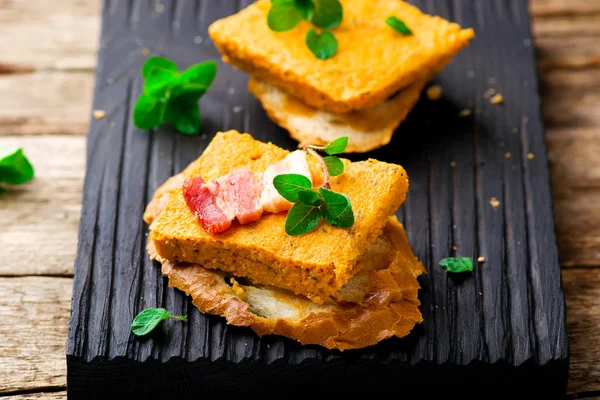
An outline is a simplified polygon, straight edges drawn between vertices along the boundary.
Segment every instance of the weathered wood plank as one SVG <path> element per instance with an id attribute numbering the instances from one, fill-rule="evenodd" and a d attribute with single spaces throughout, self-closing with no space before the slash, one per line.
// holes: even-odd
<path id="1" fill-rule="evenodd" d="M 73 69 L 80 70 L 84 69 L 91 70 L 95 68 L 100 22 L 99 16 L 101 2 L 84 0 L 57 0 L 53 1 L 41 0 L 22 1 L 0 0 L 0 63 L 5 63 L 21 65 L 36 69 L 55 69 L 64 70 Z"/>
<path id="2" fill-rule="evenodd" d="M 564 128 L 548 130 L 546 135 L 547 139 L 555 205 L 556 226 L 557 230 L 561 260 L 563 266 L 600 266 L 600 164 L 597 159 L 600 152 L 600 129 L 580 129 Z"/>
<path id="3" fill-rule="evenodd" d="M 60 391 L 58 392 L 43 392 L 27 394 L 8 396 L 2 397 L 3 400 L 36 400 L 40 399 L 45 400 L 60 400 L 67 399 L 67 391 Z"/>
<path id="4" fill-rule="evenodd" d="M 31 134 L 85 134 L 88 129 L 91 112 L 91 103 L 94 79 L 91 72 L 38 72 L 30 74 L 10 75 L 0 75 L 0 131 L 0 135 Z"/>
<path id="5" fill-rule="evenodd" d="M 600 389 L 600 338 L 600 269 L 563 269 L 563 287 L 565 291 L 567 307 L 568 333 L 569 333 L 571 358 L 569 380 L 569 393 L 596 391 Z"/>
<path id="6" fill-rule="evenodd" d="M 537 60 L 537 64 L 540 71 L 544 72 L 554 69 L 575 69 L 592 68 L 600 66 L 600 33 L 596 36 L 584 37 L 563 37 L 559 38 L 553 37 L 541 37 L 536 40 Z M 600 26 L 600 18 L 598 23 Z"/>
<path id="7" fill-rule="evenodd" d="M 584 70 L 553 70 L 540 75 L 540 86 L 545 124 L 546 128 L 565 127 L 591 128 L 600 127 L 600 114 L 598 105 L 600 104 L 600 69 L 586 69 Z"/>
<path id="8" fill-rule="evenodd" d="M 65 346 L 69 317 L 70 303 L 73 280 L 69 278 L 29 277 L 20 278 L 0 278 L 0 314 L 2 322 L 0 326 L 0 378 L 0 394 L 23 390 L 66 387 L 66 377 Z"/>
<path id="9" fill-rule="evenodd" d="M 2 257 L 0 264 L 0 275 L 24 275 L 33 274 L 72 275 L 76 249 L 78 224 L 81 207 L 81 194 L 85 163 L 85 136 L 26 137 L 0 136 L 0 148 L 23 147 L 26 154 L 34 166 L 36 173 L 35 179 L 28 184 L 8 187 L 0 195 L 0 246 Z"/>
<path id="10" fill-rule="evenodd" d="M 530 13 L 535 17 L 561 16 L 568 15 L 583 15 L 593 13 L 600 13 L 600 2 L 593 0 L 529 0 L 530 6 Z"/>

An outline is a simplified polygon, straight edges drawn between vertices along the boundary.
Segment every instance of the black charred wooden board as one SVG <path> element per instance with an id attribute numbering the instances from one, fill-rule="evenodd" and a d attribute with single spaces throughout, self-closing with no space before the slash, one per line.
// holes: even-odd
<path id="1" fill-rule="evenodd" d="M 297 144 L 282 130 L 269 121 L 259 103 L 246 90 L 247 75 L 220 62 L 217 79 L 200 104 L 204 122 L 201 136 L 180 136 L 167 126 L 149 132 L 136 129 L 131 122 L 131 109 L 141 89 L 140 68 L 148 53 L 167 56 L 183 67 L 220 56 L 206 33 L 210 23 L 244 8 L 250 1 L 218 0 L 105 0 L 93 109 L 106 110 L 106 118 L 92 121 L 87 150 L 87 166 L 67 351 L 69 397 L 75 399 L 108 398 L 196 398 L 200 395 L 318 393 L 346 394 L 371 393 L 475 395 L 485 398 L 502 393 L 517 397 L 527 393 L 537 398 L 564 397 L 568 366 L 568 346 L 565 322 L 565 308 L 554 232 L 553 211 L 527 2 L 523 0 L 472 1 L 448 0 L 414 1 L 421 9 L 475 29 L 477 37 L 436 80 L 444 88 L 444 99 L 434 102 L 423 99 L 388 146 L 376 152 L 352 157 L 356 159 L 371 157 L 404 165 L 411 181 L 408 199 L 397 213 L 406 226 L 413 249 L 430 272 L 420 280 L 423 322 L 405 339 L 391 339 L 369 348 L 341 353 L 273 336 L 258 338 L 250 329 L 227 326 L 222 318 L 202 315 L 182 292 L 169 288 L 156 263 L 150 262 L 145 251 L 147 228 L 142 221 L 142 212 L 156 187 L 200 155 L 216 131 L 236 129 L 292 150 Z M 136 313 L 147 307 L 163 307 L 174 313 L 189 315 L 187 323 L 169 321 L 148 339 L 135 338 L 129 326 Z M 471 275 L 452 276 L 438 266 L 440 259 L 454 255 L 485 259 Z M 483 94 L 492 87 L 504 96 L 504 105 L 491 105 Z M 462 109 L 472 109 L 472 116 L 458 117 Z M 496 208 L 489 203 L 493 197 L 501 204 Z"/>

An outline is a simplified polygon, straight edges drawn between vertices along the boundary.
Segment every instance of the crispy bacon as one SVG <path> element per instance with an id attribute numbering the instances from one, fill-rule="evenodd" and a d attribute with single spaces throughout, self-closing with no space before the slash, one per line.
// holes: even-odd
<path id="1" fill-rule="evenodd" d="M 231 220 L 216 204 L 215 198 L 207 186 L 205 181 L 200 177 L 190 178 L 185 180 L 182 187 L 184 198 L 188 207 L 194 214 L 200 223 L 209 233 L 213 234 L 222 232 L 231 226 Z"/>
<path id="2" fill-rule="evenodd" d="M 291 209 L 292 204 L 279 195 L 273 184 L 273 178 L 278 175 L 294 173 L 304 175 L 312 181 L 306 155 L 303 151 L 295 151 L 282 160 L 268 167 L 266 171 L 258 177 L 248 168 L 239 168 L 211 182 L 207 182 L 199 177 L 187 179 L 183 184 L 183 193 L 187 206 L 194 214 L 205 229 L 212 234 L 222 232 L 231 226 L 233 220 L 237 219 L 240 224 L 247 224 L 258 220 L 264 211 L 275 213 Z"/>

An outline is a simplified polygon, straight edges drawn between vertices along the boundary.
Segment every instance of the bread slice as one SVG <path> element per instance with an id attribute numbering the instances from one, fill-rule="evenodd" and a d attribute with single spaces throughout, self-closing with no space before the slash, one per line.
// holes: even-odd
<path id="1" fill-rule="evenodd" d="M 169 286 L 180 289 L 192 297 L 192 303 L 202 312 L 225 317 L 228 324 L 249 327 L 260 335 L 273 334 L 285 336 L 296 340 L 303 344 L 316 344 L 332 349 L 347 350 L 370 346 L 392 336 L 403 337 L 409 334 L 415 324 L 423 322 L 419 308 L 417 276 L 426 271 L 411 251 L 403 227 L 394 217 L 390 217 L 381 239 L 389 249 L 389 261 L 385 263 L 372 263 L 371 268 L 363 270 L 348 282 L 339 295 L 343 300 L 318 304 L 289 291 L 269 286 L 246 283 L 220 270 L 210 270 L 194 264 L 174 264 L 157 256 L 149 242 L 149 250 L 153 258 L 158 258 L 162 263 L 162 273 L 168 277 Z"/>
<path id="2" fill-rule="evenodd" d="M 447 21 L 439 17 L 424 14 L 417 8 L 401 0 L 340 0 L 344 8 L 344 16 L 341 25 L 333 30 L 339 44 L 337 53 L 330 59 L 318 60 L 305 45 L 306 32 L 313 27 L 309 22 L 303 21 L 294 28 L 285 32 L 274 32 L 267 27 L 267 15 L 272 3 L 268 0 L 259 0 L 238 13 L 215 22 L 209 28 L 209 34 L 226 62 L 248 72 L 256 78 L 285 90 L 315 108 L 335 113 L 343 113 L 375 106 L 400 90 L 427 76 L 442 60 L 450 58 L 466 46 L 474 34 L 473 29 L 462 29 L 458 24 Z M 388 26 L 385 21 L 391 14 L 404 21 L 414 34 L 406 37 Z"/>
<path id="3" fill-rule="evenodd" d="M 299 147 L 309 144 L 320 145 L 325 145 L 340 137 L 345 136 L 349 138 L 345 152 L 367 152 L 383 146 L 389 143 L 394 131 L 406 117 L 419 100 L 420 94 L 426 83 L 425 79 L 407 87 L 375 106 L 366 109 L 343 114 L 335 114 L 313 108 L 304 104 L 280 88 L 251 77 L 248 85 L 249 89 L 261 103 L 271 120 L 288 131 L 291 137 L 299 142 Z"/>
<path id="4" fill-rule="evenodd" d="M 362 267 L 360 260 L 381 234 L 389 216 L 393 214 L 404 200 L 408 187 L 408 178 L 402 166 L 371 160 L 351 163 L 345 159 L 345 173 L 331 179 L 332 190 L 346 194 L 350 199 L 355 215 L 355 224 L 349 229 L 336 228 L 324 223 L 308 234 L 297 236 L 288 236 L 283 228 L 288 213 L 265 214 L 256 222 L 242 226 L 235 224 L 223 233 L 211 235 L 199 225 L 186 205 L 180 188 L 174 191 L 160 216 L 151 223 L 151 236 L 159 256 L 175 263 L 183 262 L 199 264 L 208 269 L 220 269 L 239 277 L 246 277 L 255 283 L 276 286 L 308 297 L 315 302 L 323 303 L 342 288 Z M 272 144 L 254 140 L 250 135 L 231 131 L 218 133 L 200 158 L 183 171 L 185 176 L 202 176 L 206 181 L 213 180 L 239 167 L 246 167 L 257 173 L 263 172 L 271 164 L 285 157 L 289 152 Z"/>

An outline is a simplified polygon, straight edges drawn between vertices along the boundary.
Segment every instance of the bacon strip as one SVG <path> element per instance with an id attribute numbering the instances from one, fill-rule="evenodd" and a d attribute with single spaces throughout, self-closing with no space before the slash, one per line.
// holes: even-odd
<path id="1" fill-rule="evenodd" d="M 237 219 L 240 224 L 247 224 L 258 220 L 264 211 L 275 213 L 291 209 L 292 204 L 279 195 L 273 184 L 273 179 L 276 175 L 293 173 L 305 175 L 312 182 L 310 170 L 306 158 L 306 153 L 302 151 L 296 151 L 291 153 L 284 159 L 269 166 L 265 172 L 257 178 L 249 168 L 239 168 L 216 180 L 208 183 L 199 177 L 187 179 L 183 184 L 183 193 L 187 206 L 194 214 L 205 229 L 212 234 L 223 232 L 231 226 L 233 219 Z"/>
<path id="2" fill-rule="evenodd" d="M 215 198 L 207 186 L 205 181 L 200 177 L 196 177 L 185 180 L 182 187 L 184 198 L 189 209 L 193 212 L 200 223 L 209 233 L 214 234 L 222 232 L 231 226 L 231 220 L 216 204 Z"/>

